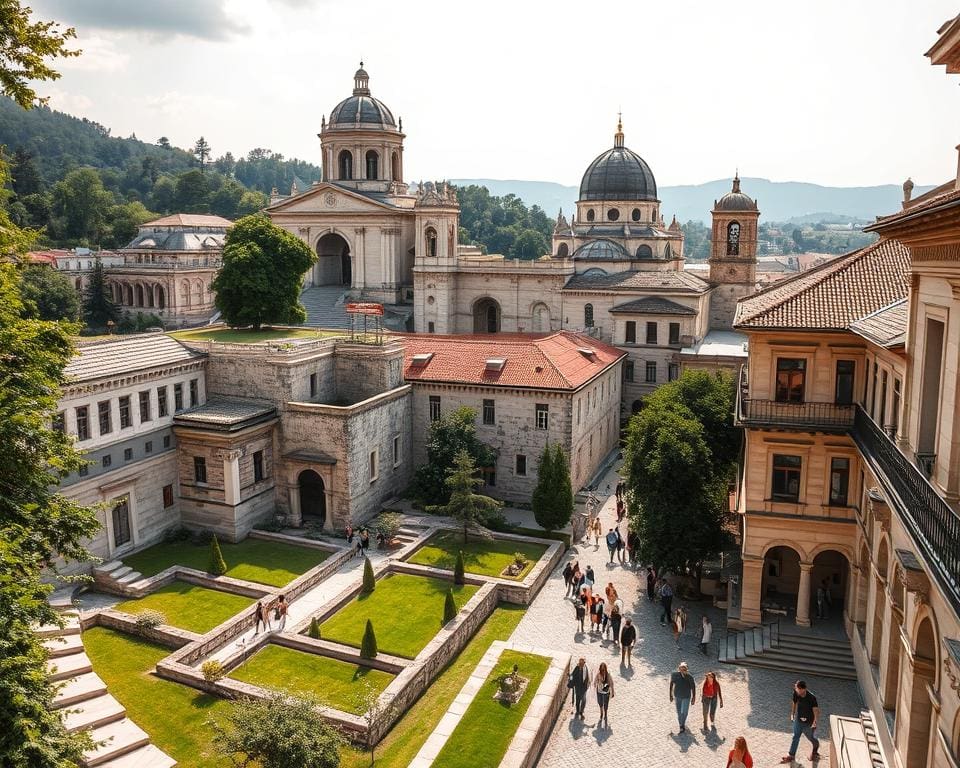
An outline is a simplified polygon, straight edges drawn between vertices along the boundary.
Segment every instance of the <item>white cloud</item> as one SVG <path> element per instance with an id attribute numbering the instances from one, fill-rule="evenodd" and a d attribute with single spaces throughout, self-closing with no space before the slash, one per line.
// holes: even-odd
<path id="1" fill-rule="evenodd" d="M 115 72 L 125 69 L 130 59 L 129 54 L 118 47 L 119 40 L 97 35 L 79 37 L 70 47 L 79 49 L 83 52 L 80 56 L 63 60 L 58 66 L 62 71 Z"/>

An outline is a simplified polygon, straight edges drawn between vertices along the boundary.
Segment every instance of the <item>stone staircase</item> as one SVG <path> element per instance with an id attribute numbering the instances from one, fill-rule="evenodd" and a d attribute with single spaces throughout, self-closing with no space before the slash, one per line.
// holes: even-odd
<path id="1" fill-rule="evenodd" d="M 413 541 L 422 535 L 422 531 L 420 531 L 405 527 L 401 527 L 393 540 L 394 545 L 405 546 Z"/>
<path id="2" fill-rule="evenodd" d="M 344 294 L 350 289 L 346 286 L 336 285 L 328 286 L 315 286 L 307 288 L 301 292 L 300 300 L 307 312 L 307 318 L 303 325 L 328 329 L 349 329 L 349 318 L 345 310 Z"/>
<path id="3" fill-rule="evenodd" d="M 96 566 L 93 570 L 94 582 L 99 590 L 115 594 L 123 595 L 127 593 L 125 588 L 143 578 L 142 574 L 125 565 L 119 559 Z"/>
<path id="4" fill-rule="evenodd" d="M 719 641 L 719 658 L 721 662 L 783 671 L 800 676 L 814 675 L 849 680 L 857 680 L 852 652 L 848 641 L 812 635 L 791 634 L 780 632 L 779 622 L 773 622 L 739 631 L 732 631 Z"/>
<path id="5" fill-rule="evenodd" d="M 91 663 L 83 648 L 79 615 L 71 605 L 59 598 L 51 603 L 61 611 L 66 623 L 62 628 L 54 624 L 42 626 L 36 630 L 48 652 L 48 679 L 59 685 L 52 707 L 60 712 L 68 731 L 89 730 L 96 746 L 84 753 L 83 764 L 89 768 L 171 768 L 177 762 L 150 743 L 150 737 L 126 716 L 125 708 L 109 693 L 103 680 L 93 671 Z"/>

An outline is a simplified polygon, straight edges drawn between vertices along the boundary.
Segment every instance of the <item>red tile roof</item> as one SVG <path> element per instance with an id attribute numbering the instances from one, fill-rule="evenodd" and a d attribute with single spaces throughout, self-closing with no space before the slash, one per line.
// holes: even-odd
<path id="1" fill-rule="evenodd" d="M 864 231 L 882 233 L 890 226 L 918 217 L 922 214 L 956 206 L 960 203 L 960 190 L 956 189 L 955 182 L 948 182 L 912 201 L 902 210 L 886 216 L 878 217 L 875 223 L 864 226 Z"/>
<path id="2" fill-rule="evenodd" d="M 422 381 L 540 389 L 575 390 L 620 360 L 627 354 L 588 335 L 566 331 L 560 331 L 549 335 L 517 334 L 465 335 L 408 334 L 401 336 L 405 349 L 404 376 L 408 382 Z M 500 370 L 489 370 L 486 361 L 490 359 L 502 359 L 506 362 Z M 413 365 L 413 356 L 432 354 L 424 365 Z"/>
<path id="3" fill-rule="evenodd" d="M 910 254 L 908 249 L 897 240 L 882 240 L 865 248 L 840 257 L 815 268 L 786 279 L 739 302 L 734 328 L 751 329 L 846 330 L 851 323 L 906 296 Z"/>
<path id="4" fill-rule="evenodd" d="M 147 227 L 172 227 L 179 226 L 202 227 L 231 227 L 234 222 L 219 216 L 211 215 L 189 214 L 173 214 L 146 223 L 140 226 Z"/>
<path id="5" fill-rule="evenodd" d="M 907 299 L 903 299 L 868 315 L 851 324 L 850 330 L 872 342 L 889 349 L 904 346 L 909 318 Z"/>

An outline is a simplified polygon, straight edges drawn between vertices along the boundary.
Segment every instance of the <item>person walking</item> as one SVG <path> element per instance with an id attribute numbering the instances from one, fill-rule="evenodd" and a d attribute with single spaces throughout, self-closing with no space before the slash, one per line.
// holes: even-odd
<path id="1" fill-rule="evenodd" d="M 637 637 L 636 629 L 632 623 L 631 618 L 626 617 L 620 635 L 621 661 L 622 666 L 625 662 L 627 666 L 632 667 L 631 654 L 633 645 L 635 644 Z"/>
<path id="2" fill-rule="evenodd" d="M 608 582 L 608 584 L 605 589 L 605 596 L 610 608 L 612 608 L 614 604 L 618 599 L 618 595 L 617 591 L 612 582 Z"/>
<path id="3" fill-rule="evenodd" d="M 596 692 L 598 705 L 600 710 L 600 716 L 597 723 L 597 727 L 600 727 L 602 722 L 605 727 L 609 727 L 608 714 L 608 708 L 610 700 L 614 697 L 614 684 L 611 676 L 608 671 L 606 663 L 601 663 L 594 681 L 594 687 Z"/>
<path id="4" fill-rule="evenodd" d="M 731 749 L 728 755 L 728 761 L 725 768 L 753 768 L 753 761 L 748 749 L 746 739 L 742 736 L 738 736 L 735 740 L 733 749 Z"/>
<path id="5" fill-rule="evenodd" d="M 609 614 L 609 626 L 612 630 L 612 637 L 615 644 L 619 644 L 622 618 L 621 609 L 618 601 L 613 606 Z"/>
<path id="6" fill-rule="evenodd" d="M 616 498 L 618 501 L 623 498 L 625 483 L 621 478 L 617 483 L 615 492 Z"/>
<path id="7" fill-rule="evenodd" d="M 823 579 L 817 590 L 816 596 L 817 608 L 817 619 L 829 619 L 831 602 L 829 588 L 829 583 L 827 579 Z"/>
<path id="8" fill-rule="evenodd" d="M 578 625 L 580 634 L 584 632 L 584 622 L 586 614 L 586 606 L 582 600 L 577 599 L 575 602 L 575 615 Z"/>
<path id="9" fill-rule="evenodd" d="M 597 595 L 592 597 L 591 612 L 591 633 L 600 633 L 602 621 L 604 613 L 604 600 Z"/>
<path id="10" fill-rule="evenodd" d="M 285 627 L 288 610 L 288 605 L 283 594 L 280 594 L 276 602 L 274 608 L 274 617 L 278 624 L 278 630 L 283 631 Z"/>
<path id="11" fill-rule="evenodd" d="M 595 548 L 599 548 L 599 539 L 602 535 L 602 524 L 599 517 L 594 518 L 593 526 L 594 542 Z"/>
<path id="12" fill-rule="evenodd" d="M 584 720 L 585 700 L 585 696 L 590 684 L 590 674 L 584 657 L 580 657 L 578 662 L 570 674 L 570 678 L 568 684 L 573 693 L 574 716 Z"/>
<path id="13" fill-rule="evenodd" d="M 360 541 L 363 555 L 364 555 L 369 547 L 370 541 L 369 531 L 365 528 L 361 530 L 360 537 Z"/>
<path id="14" fill-rule="evenodd" d="M 701 690 L 701 699 L 703 715 L 703 730 L 705 733 L 708 729 L 708 724 L 715 729 L 715 719 L 717 707 L 723 708 L 722 691 L 716 675 L 712 670 L 706 673 Z"/>
<path id="15" fill-rule="evenodd" d="M 620 563 L 624 565 L 625 543 L 624 539 L 620 532 L 618 527 L 615 531 L 617 535 L 617 541 L 616 548 L 617 558 Z"/>
<path id="16" fill-rule="evenodd" d="M 708 655 L 708 648 L 712 638 L 712 624 L 708 616 L 705 614 L 702 618 L 701 632 L 700 649 L 704 655 Z"/>
<path id="17" fill-rule="evenodd" d="M 792 698 L 791 717 L 793 724 L 793 735 L 788 755 L 781 758 L 781 763 L 794 763 L 801 736 L 806 737 L 812 744 L 811 762 L 820 760 L 819 749 L 820 742 L 815 733 L 818 722 L 819 708 L 816 696 L 808 690 L 806 682 L 799 679 L 795 684 Z"/>
<path id="18" fill-rule="evenodd" d="M 647 596 L 649 601 L 653 602 L 655 598 L 656 574 L 653 566 L 648 566 L 647 570 L 646 579 Z"/>
<path id="19" fill-rule="evenodd" d="M 563 569 L 562 573 L 565 585 L 565 592 L 564 597 L 569 596 L 574 572 L 572 561 L 568 561 Z"/>
<path id="20" fill-rule="evenodd" d="M 612 564 L 616 553 L 619 536 L 617 532 L 615 532 L 613 527 L 611 527 L 606 535 L 605 539 L 609 554 L 609 563 Z"/>
<path id="21" fill-rule="evenodd" d="M 677 648 L 680 649 L 680 639 L 683 633 L 685 626 L 685 616 L 682 607 L 681 608 L 677 608 L 672 619 L 672 631 L 675 643 Z"/>
<path id="22" fill-rule="evenodd" d="M 262 624 L 265 628 L 264 613 L 264 606 L 262 602 L 258 602 L 255 609 L 255 628 L 254 637 L 259 634 Z"/>
<path id="23" fill-rule="evenodd" d="M 256 612 L 256 620 L 254 636 L 256 636 L 259 632 L 262 625 L 264 631 L 272 631 L 272 627 L 270 621 L 269 605 L 261 601 L 257 603 Z"/>
<path id="24" fill-rule="evenodd" d="M 661 626 L 665 626 L 667 620 L 672 617 L 672 610 L 673 590 L 669 583 L 664 579 L 661 584 L 660 593 L 661 605 L 663 610 L 660 619 Z"/>
<path id="25" fill-rule="evenodd" d="M 353 541 L 354 531 L 352 525 L 348 523 L 345 529 L 346 539 L 348 543 L 352 545 Z"/>
<path id="26" fill-rule="evenodd" d="M 669 689 L 670 701 L 675 703 L 680 733 L 686 732 L 686 721 L 691 704 L 695 704 L 696 694 L 696 685 L 695 681 L 688 671 L 688 666 L 686 662 L 680 662 L 677 671 L 671 674 Z"/>
<path id="27" fill-rule="evenodd" d="M 592 590 L 596 580 L 594 571 L 592 566 L 588 565 L 585 571 L 584 576 L 584 584 Z"/>

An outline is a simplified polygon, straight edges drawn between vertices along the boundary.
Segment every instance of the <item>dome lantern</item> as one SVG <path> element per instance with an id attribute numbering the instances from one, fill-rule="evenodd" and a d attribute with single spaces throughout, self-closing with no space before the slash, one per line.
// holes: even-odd
<path id="1" fill-rule="evenodd" d="M 583 175 L 580 187 L 579 200 L 583 202 L 590 201 L 645 201 L 658 202 L 656 182 L 650 166 L 637 154 L 625 146 L 622 119 L 619 119 L 614 139 L 614 146 L 594 159 Z"/>
<path id="2" fill-rule="evenodd" d="M 353 92 L 354 96 L 370 96 L 369 81 L 369 76 L 363 67 L 363 61 L 360 62 L 360 67 L 354 75 L 355 84 Z"/>

